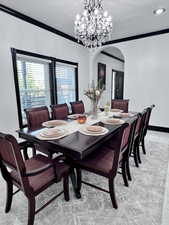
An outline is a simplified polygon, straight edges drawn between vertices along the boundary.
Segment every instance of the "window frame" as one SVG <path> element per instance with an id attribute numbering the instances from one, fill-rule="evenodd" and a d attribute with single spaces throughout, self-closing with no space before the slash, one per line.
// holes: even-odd
<path id="1" fill-rule="evenodd" d="M 56 71 L 56 64 L 57 62 L 61 63 L 75 66 L 75 101 L 78 101 L 79 99 L 79 95 L 78 80 L 78 63 L 75 63 L 63 60 L 55 59 L 55 69 L 54 67 L 55 71 L 55 76 L 56 92 L 57 94 L 57 86 Z M 58 99 L 56 94 L 56 104 L 58 104 Z"/>
<path id="2" fill-rule="evenodd" d="M 15 87 L 16 99 L 17 105 L 18 117 L 19 125 L 20 129 L 25 127 L 28 125 L 23 125 L 22 115 L 21 108 L 20 93 L 18 77 L 17 64 L 17 55 L 29 56 L 32 57 L 47 60 L 52 62 L 50 63 L 49 64 L 49 79 L 50 87 L 51 103 L 52 105 L 57 104 L 57 95 L 54 93 L 57 93 L 57 85 L 56 72 L 55 74 L 56 68 L 56 63 L 58 62 L 70 65 L 74 65 L 76 67 L 75 70 L 75 91 L 76 101 L 80 100 L 79 99 L 78 72 L 78 63 L 72 62 L 65 60 L 60 59 L 48 56 L 35 53 L 17 49 L 13 48 L 11 48 L 12 60 L 13 66 L 13 70 Z"/>

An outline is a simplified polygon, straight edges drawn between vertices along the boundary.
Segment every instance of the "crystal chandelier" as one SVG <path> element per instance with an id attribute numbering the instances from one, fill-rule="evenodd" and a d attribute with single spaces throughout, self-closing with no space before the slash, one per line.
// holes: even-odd
<path id="1" fill-rule="evenodd" d="M 74 29 L 75 35 L 78 40 L 79 43 L 81 40 L 85 47 L 91 48 L 95 48 L 101 46 L 103 42 L 107 40 L 111 37 L 112 25 L 112 20 L 111 16 L 108 16 L 108 12 L 107 11 L 103 11 L 102 0 L 84 0 L 84 10 L 82 15 L 77 14 L 75 22 L 75 26 Z"/>

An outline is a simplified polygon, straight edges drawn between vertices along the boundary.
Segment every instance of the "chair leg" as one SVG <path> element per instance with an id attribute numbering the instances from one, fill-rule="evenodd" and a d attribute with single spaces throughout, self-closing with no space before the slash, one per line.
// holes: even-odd
<path id="1" fill-rule="evenodd" d="M 134 155 L 134 159 L 136 167 L 139 167 L 138 158 L 137 154 L 137 150 L 136 141 L 134 144 L 133 155 Z"/>
<path id="2" fill-rule="evenodd" d="M 28 225 L 33 225 L 34 224 L 35 214 L 35 197 L 30 197 L 32 198 L 28 198 Z"/>
<path id="3" fill-rule="evenodd" d="M 126 170 L 127 176 L 129 181 L 132 181 L 131 172 L 130 171 L 129 158 L 128 158 L 126 162 Z"/>
<path id="4" fill-rule="evenodd" d="M 80 168 L 76 168 L 77 178 L 77 190 L 80 192 L 82 184 L 82 176 L 81 169 Z"/>
<path id="5" fill-rule="evenodd" d="M 129 186 L 128 183 L 126 172 L 126 164 L 125 160 L 122 160 L 122 175 L 125 186 L 128 187 Z"/>
<path id="6" fill-rule="evenodd" d="M 142 143 L 141 142 L 142 146 L 143 154 L 146 154 L 145 145 L 144 137 L 143 136 Z"/>
<path id="7" fill-rule="evenodd" d="M 13 186 L 12 182 L 7 182 L 7 197 L 6 202 L 5 213 L 8 213 L 10 211 L 12 203 L 13 193 Z"/>
<path id="8" fill-rule="evenodd" d="M 118 207 L 115 194 L 114 183 L 114 179 L 109 179 L 109 190 L 112 203 L 113 206 L 116 210 Z"/>
<path id="9" fill-rule="evenodd" d="M 140 154 L 139 143 L 137 146 L 137 153 L 138 161 L 141 165 L 141 159 Z"/>
<path id="10" fill-rule="evenodd" d="M 64 195 L 65 201 L 69 201 L 70 197 L 69 199 L 69 176 L 67 173 L 63 178 L 63 183 Z"/>
<path id="11" fill-rule="evenodd" d="M 70 170 L 70 176 L 73 188 L 76 198 L 80 199 L 81 198 L 81 194 L 77 187 L 77 175 L 76 177 L 75 172 L 73 166 Z"/>

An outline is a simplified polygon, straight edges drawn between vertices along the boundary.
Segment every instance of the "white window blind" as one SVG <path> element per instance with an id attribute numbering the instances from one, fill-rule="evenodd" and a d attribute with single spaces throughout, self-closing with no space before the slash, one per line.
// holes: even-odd
<path id="1" fill-rule="evenodd" d="M 21 107 L 22 118 L 23 120 L 23 124 L 25 124 L 25 116 L 24 109 L 27 108 L 37 107 L 46 105 L 47 106 L 51 105 L 50 104 L 50 96 L 49 75 L 49 63 L 45 62 L 38 62 L 40 61 L 35 62 L 35 61 L 31 62 L 30 60 L 26 60 L 24 57 L 22 60 L 20 56 L 17 60 L 18 81 L 19 85 L 19 91 Z"/>
<path id="2" fill-rule="evenodd" d="M 66 103 L 69 104 L 69 102 L 76 101 L 76 68 L 75 66 L 67 65 L 69 64 L 56 63 L 56 72 L 57 90 L 57 100 L 58 104 Z"/>

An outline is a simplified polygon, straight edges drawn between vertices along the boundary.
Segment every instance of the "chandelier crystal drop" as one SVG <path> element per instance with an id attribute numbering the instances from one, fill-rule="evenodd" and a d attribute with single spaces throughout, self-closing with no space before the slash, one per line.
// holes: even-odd
<path id="1" fill-rule="evenodd" d="M 101 46 L 103 42 L 107 41 L 111 37 L 112 25 L 112 17 L 108 15 L 108 12 L 103 10 L 102 1 L 103 0 L 84 0 L 84 10 L 82 14 L 77 14 L 76 17 L 74 29 L 75 35 L 78 40 L 79 43 L 81 40 L 85 47 L 90 48 L 95 48 Z"/>

